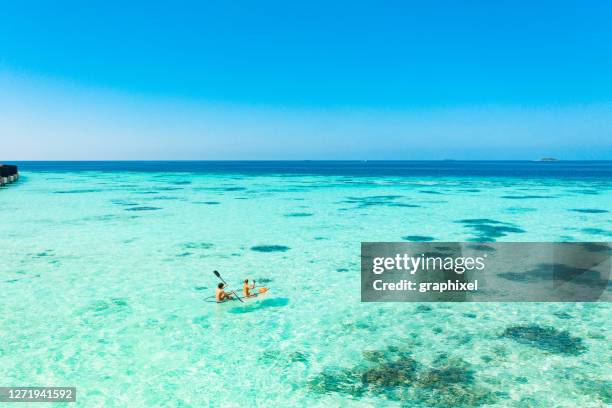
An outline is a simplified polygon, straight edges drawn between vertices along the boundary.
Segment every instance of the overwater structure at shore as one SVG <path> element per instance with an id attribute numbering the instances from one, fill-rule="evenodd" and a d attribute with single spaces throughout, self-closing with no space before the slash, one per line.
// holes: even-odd
<path id="1" fill-rule="evenodd" d="M 4 186 L 13 182 L 17 181 L 19 178 L 18 166 L 14 165 L 0 164 L 0 186 Z"/>

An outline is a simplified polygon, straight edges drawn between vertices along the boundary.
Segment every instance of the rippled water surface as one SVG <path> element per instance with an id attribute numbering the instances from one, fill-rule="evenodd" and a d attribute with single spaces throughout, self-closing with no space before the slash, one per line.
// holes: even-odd
<path id="1" fill-rule="evenodd" d="M 596 407 L 612 403 L 610 320 L 612 316 L 609 304 L 360 304 L 359 255 L 360 241 L 610 241 L 612 236 L 612 181 L 608 164 L 575 170 L 502 165 L 461 171 L 461 163 L 406 172 L 390 165 L 380 170 L 313 170 L 318 164 L 307 164 L 297 171 L 287 163 L 262 170 L 217 166 L 212 168 L 141 166 L 30 164 L 21 165 L 22 180 L 0 191 L 1 216 L 0 223 L 0 385 L 76 385 L 79 406 L 121 407 L 128 406 L 399 406 L 432 407 L 457 406 Z M 215 269 L 235 288 L 246 276 L 271 287 L 270 293 L 254 302 L 217 304 L 205 302 L 216 286 Z"/>

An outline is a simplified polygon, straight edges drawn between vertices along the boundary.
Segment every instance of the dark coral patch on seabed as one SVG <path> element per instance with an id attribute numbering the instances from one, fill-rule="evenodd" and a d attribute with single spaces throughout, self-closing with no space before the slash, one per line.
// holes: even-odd
<path id="1" fill-rule="evenodd" d="M 390 207 L 410 208 L 418 208 L 422 206 L 418 205 L 410 204 L 400 203 L 388 203 L 387 206 Z"/>
<path id="2" fill-rule="evenodd" d="M 610 211 L 599 209 L 569 209 L 569 211 L 577 212 L 581 213 L 592 214 L 600 214 L 607 213 Z"/>
<path id="3" fill-rule="evenodd" d="M 502 337 L 508 338 L 529 346 L 541 349 L 553 353 L 577 356 L 585 352 L 586 348 L 581 338 L 572 336 L 566 331 L 560 331 L 552 327 L 543 327 L 535 325 L 530 325 L 526 326 L 515 326 L 509 327 L 503 332 Z"/>
<path id="4" fill-rule="evenodd" d="M 210 249 L 214 246 L 212 243 L 200 242 L 188 242 L 184 244 L 183 243 L 182 247 L 188 249 Z"/>
<path id="5" fill-rule="evenodd" d="M 140 205 L 138 203 L 122 200 L 121 200 L 115 199 L 117 200 L 111 200 L 112 203 L 116 205 L 125 206 L 136 206 Z"/>
<path id="6" fill-rule="evenodd" d="M 167 200 L 165 201 L 174 200 L 179 200 L 179 197 L 169 196 L 154 196 L 156 197 L 148 198 L 146 199 L 150 201 L 155 200 Z"/>
<path id="7" fill-rule="evenodd" d="M 467 246 L 467 248 L 475 250 L 480 251 L 491 253 L 492 252 L 496 252 L 496 249 L 490 246 L 482 244 L 471 244 Z"/>
<path id="8" fill-rule="evenodd" d="M 612 232 L 599 228 L 584 228 L 580 230 L 586 234 L 595 235 L 612 236 Z"/>
<path id="9" fill-rule="evenodd" d="M 506 209 L 506 212 L 511 213 L 524 213 L 537 211 L 537 209 L 528 207 L 510 207 Z"/>
<path id="10" fill-rule="evenodd" d="M 76 189 L 74 190 L 67 190 L 55 191 L 54 194 L 79 194 L 92 193 L 101 192 L 105 190 L 99 189 Z"/>
<path id="11" fill-rule="evenodd" d="M 497 276 L 510 281 L 521 282 L 540 282 L 544 281 L 567 282 L 572 282 L 576 284 L 580 284 L 587 287 L 605 287 L 608 282 L 607 278 L 603 279 L 598 271 L 587 268 L 581 268 L 559 263 L 540 263 L 532 269 L 522 272 L 506 272 L 497 274 Z"/>
<path id="12" fill-rule="evenodd" d="M 161 208 L 160 207 L 144 206 L 140 206 L 136 207 L 133 207 L 124 209 L 127 211 L 150 211 L 161 210 Z"/>
<path id="13" fill-rule="evenodd" d="M 365 208 L 375 206 L 402 207 L 419 207 L 418 205 L 402 203 L 398 203 L 396 200 L 403 197 L 399 195 L 378 195 L 380 196 L 348 197 L 341 203 L 352 204 L 357 204 L 357 208 Z"/>
<path id="14" fill-rule="evenodd" d="M 496 220 L 485 218 L 477 218 L 475 219 L 464 219 L 457 221 L 456 222 L 469 225 L 488 224 L 505 224 L 507 223 Z"/>
<path id="15" fill-rule="evenodd" d="M 160 191 L 174 191 L 181 190 L 184 188 L 178 187 L 158 187 L 157 189 Z"/>
<path id="16" fill-rule="evenodd" d="M 413 235 L 408 235 L 401 238 L 406 241 L 423 242 L 428 242 L 433 241 L 436 239 L 434 238 L 429 236 Z"/>
<path id="17" fill-rule="evenodd" d="M 363 352 L 364 363 L 352 368 L 325 367 L 321 373 L 311 378 L 308 384 L 310 389 L 316 393 L 339 393 L 349 395 L 354 398 L 360 398 L 368 394 L 416 406 L 441 407 L 474 407 L 494 403 L 498 397 L 486 388 L 475 383 L 475 373 L 464 360 L 450 358 L 445 354 L 440 355 L 434 362 L 433 366 L 421 368 L 420 364 L 410 356 L 410 351 L 389 346 L 386 350 L 369 350 Z"/>
<path id="18" fill-rule="evenodd" d="M 525 231 L 513 224 L 491 219 L 484 218 L 480 219 L 464 219 L 455 222 L 464 224 L 466 228 L 472 229 L 477 235 L 473 240 L 478 241 L 493 241 L 497 238 L 503 237 L 510 233 L 524 233 Z"/>
<path id="19" fill-rule="evenodd" d="M 501 198 L 508 199 L 520 200 L 525 199 L 541 199 L 556 198 L 552 196 L 536 195 L 507 195 L 505 196 L 501 196 Z"/>
<path id="20" fill-rule="evenodd" d="M 251 247 L 252 251 L 268 253 L 271 252 L 284 252 L 289 251 L 290 247 L 282 245 L 260 245 Z"/>

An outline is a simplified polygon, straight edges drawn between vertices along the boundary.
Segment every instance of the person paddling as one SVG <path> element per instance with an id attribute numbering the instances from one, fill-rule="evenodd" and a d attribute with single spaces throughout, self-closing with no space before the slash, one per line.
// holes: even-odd
<path id="1" fill-rule="evenodd" d="M 249 285 L 249 280 L 247 279 L 244 280 L 243 289 L 243 293 L 245 297 L 249 297 L 252 296 L 250 292 L 250 290 L 255 288 L 255 281 L 254 279 L 252 285 Z"/>
<path id="2" fill-rule="evenodd" d="M 215 298 L 218 303 L 229 300 L 232 300 L 232 296 L 224 291 L 224 289 L 225 285 L 223 283 L 219 283 L 217 289 L 216 288 Z"/>

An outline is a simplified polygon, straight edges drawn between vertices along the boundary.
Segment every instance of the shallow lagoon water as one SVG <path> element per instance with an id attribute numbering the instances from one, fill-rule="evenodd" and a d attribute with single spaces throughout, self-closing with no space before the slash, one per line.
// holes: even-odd
<path id="1" fill-rule="evenodd" d="M 461 406 L 597 407 L 612 403 L 610 320 L 612 313 L 609 304 L 360 304 L 359 241 L 609 241 L 612 236 L 612 181 L 608 175 L 597 177 L 438 175 L 295 174 L 291 172 L 175 171 L 92 169 L 26 168 L 20 182 L 0 191 L 3 214 L 12 214 L 0 222 L 0 310 L 0 385 L 76 385 L 79 406 L 121 407 L 128 406 L 396 406 L 422 407 Z M 218 305 L 205 302 L 216 286 L 215 268 L 237 289 L 242 278 L 257 279 L 273 289 L 257 301 Z"/>

